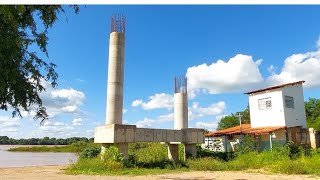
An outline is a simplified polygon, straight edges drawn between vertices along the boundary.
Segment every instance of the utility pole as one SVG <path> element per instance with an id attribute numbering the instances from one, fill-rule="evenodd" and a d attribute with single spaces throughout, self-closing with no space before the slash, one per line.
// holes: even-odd
<path id="1" fill-rule="evenodd" d="M 242 149 L 242 139 L 243 141 L 242 134 L 242 119 L 241 118 L 242 116 L 239 111 L 238 115 L 240 124 L 240 145 Z"/>

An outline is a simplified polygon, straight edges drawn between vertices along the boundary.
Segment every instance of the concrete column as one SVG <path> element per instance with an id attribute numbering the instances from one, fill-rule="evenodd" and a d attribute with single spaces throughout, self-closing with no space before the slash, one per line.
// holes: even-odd
<path id="1" fill-rule="evenodd" d="M 190 157 L 196 157 L 197 155 L 197 153 L 196 144 L 184 144 L 185 150 L 184 149 L 185 153 L 184 157 L 185 155 L 185 161 L 188 157 L 192 156 Z"/>
<path id="2" fill-rule="evenodd" d="M 178 144 L 168 144 L 168 158 L 169 160 L 178 161 L 179 159 L 179 151 Z"/>
<path id="3" fill-rule="evenodd" d="M 317 147 L 316 136 L 315 132 L 313 128 L 309 128 L 309 134 L 310 142 L 310 146 L 314 149 L 318 148 Z"/>
<path id="4" fill-rule="evenodd" d="M 120 153 L 122 153 L 125 159 L 128 159 L 128 143 L 119 143 L 115 144 L 107 143 L 102 143 L 101 148 L 101 154 L 103 154 L 106 150 L 108 148 L 113 145 L 117 147 L 118 148 Z"/>
<path id="5" fill-rule="evenodd" d="M 107 143 L 109 144 L 106 143 L 102 143 L 101 146 L 101 154 L 102 154 L 107 150 L 105 149 L 109 148 L 112 144 Z"/>
<path id="6" fill-rule="evenodd" d="M 108 75 L 107 94 L 107 105 L 106 124 L 122 124 L 123 97 L 123 91 L 124 69 L 124 55 L 125 41 L 125 37 L 124 33 L 118 32 L 113 32 L 110 34 L 109 53 Z"/>
<path id="7" fill-rule="evenodd" d="M 114 145 L 118 148 L 119 148 L 120 153 L 122 153 L 125 159 L 128 159 L 128 143 L 118 143 Z"/>
<path id="8" fill-rule="evenodd" d="M 188 104 L 187 93 L 178 92 L 180 93 L 174 93 L 174 129 L 180 130 L 186 128 L 188 128 Z"/>

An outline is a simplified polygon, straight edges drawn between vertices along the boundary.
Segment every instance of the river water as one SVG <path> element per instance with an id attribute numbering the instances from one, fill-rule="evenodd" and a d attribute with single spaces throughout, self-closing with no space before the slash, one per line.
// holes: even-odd
<path id="1" fill-rule="evenodd" d="M 68 153 L 40 152 L 12 152 L 6 151 L 7 149 L 15 147 L 30 146 L 28 145 L 0 145 L 0 168 L 11 167 L 18 167 L 33 166 L 54 165 L 65 165 L 73 163 L 77 160 L 77 155 L 74 153 Z"/>

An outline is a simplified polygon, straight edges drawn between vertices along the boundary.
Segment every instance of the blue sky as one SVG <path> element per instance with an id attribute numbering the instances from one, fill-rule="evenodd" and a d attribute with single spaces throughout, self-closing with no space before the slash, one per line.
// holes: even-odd
<path id="1" fill-rule="evenodd" d="M 242 110 L 248 105 L 248 98 L 244 92 L 268 86 L 301 80 L 305 80 L 304 89 L 304 98 L 314 97 L 319 99 L 320 79 L 320 43 L 319 39 L 320 31 L 320 6 L 294 6 L 284 5 L 280 6 L 232 5 L 180 5 L 142 6 L 89 5 L 80 7 L 80 12 L 77 16 L 67 6 L 66 15 L 61 14 L 58 21 L 49 32 L 49 60 L 58 65 L 57 70 L 59 74 L 59 85 L 55 90 L 48 86 L 46 92 L 42 96 L 52 118 L 43 126 L 39 127 L 39 122 L 32 119 L 32 113 L 24 113 L 23 119 L 11 118 L 11 112 L 0 112 L 0 135 L 5 135 L 16 138 L 44 137 L 62 137 L 81 136 L 92 137 L 94 127 L 105 124 L 108 49 L 110 26 L 110 16 L 114 13 L 124 13 L 127 19 L 126 34 L 124 97 L 124 110 L 123 121 L 127 124 L 136 124 L 140 127 L 165 128 L 173 128 L 173 77 L 179 75 L 186 75 L 189 80 L 188 84 L 189 92 L 189 127 L 196 127 L 214 130 L 220 117 Z"/>

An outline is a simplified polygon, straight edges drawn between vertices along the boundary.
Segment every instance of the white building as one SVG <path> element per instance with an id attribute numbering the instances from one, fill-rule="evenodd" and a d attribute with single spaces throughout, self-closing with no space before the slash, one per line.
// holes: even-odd
<path id="1" fill-rule="evenodd" d="M 303 93 L 303 89 L 302 84 L 306 81 L 299 81 L 297 82 L 289 83 L 257 90 L 245 93 L 249 95 L 250 120 L 252 128 L 261 127 L 279 126 L 294 127 L 301 126 L 306 129 L 306 117 L 304 100 Z"/>
<path id="2" fill-rule="evenodd" d="M 256 150 L 262 150 L 272 148 L 272 143 L 284 144 L 289 141 L 299 144 L 310 144 L 308 132 L 306 128 L 306 117 L 302 83 L 306 81 L 297 81 L 299 82 L 294 82 L 270 87 L 245 93 L 249 95 L 250 124 L 244 124 L 237 126 L 208 133 L 206 136 L 205 144 L 203 146 L 214 151 L 234 151 L 234 145 L 239 143 L 239 137 L 241 140 L 241 135 L 250 135 L 254 141 Z"/>

